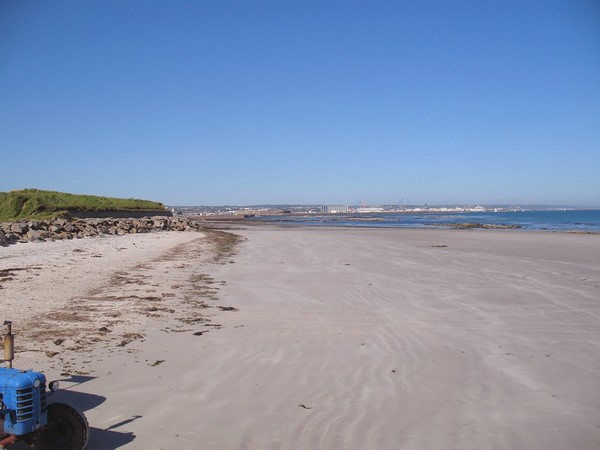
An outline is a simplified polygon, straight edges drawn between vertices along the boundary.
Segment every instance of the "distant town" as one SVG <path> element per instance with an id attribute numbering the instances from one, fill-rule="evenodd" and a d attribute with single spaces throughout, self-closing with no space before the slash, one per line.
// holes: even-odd
<path id="1" fill-rule="evenodd" d="M 173 214 L 178 215 L 223 216 L 249 217 L 256 216 L 293 214 L 297 215 L 330 214 L 357 214 L 380 213 L 453 213 L 476 212 L 495 212 L 564 209 L 576 209 L 572 207 L 554 206 L 529 206 L 525 207 L 504 205 L 500 206 L 433 206 L 423 205 L 419 206 L 407 205 L 380 205 L 376 206 L 358 205 L 354 206 L 342 205 L 251 205 L 247 206 L 169 206 Z"/>

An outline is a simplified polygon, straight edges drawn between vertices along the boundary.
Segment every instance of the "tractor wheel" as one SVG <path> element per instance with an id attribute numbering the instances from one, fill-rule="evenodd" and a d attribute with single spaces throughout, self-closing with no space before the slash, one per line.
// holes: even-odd
<path id="1" fill-rule="evenodd" d="M 89 426 L 85 417 L 82 412 L 72 406 L 61 403 L 48 404 L 48 425 L 40 434 L 36 443 L 37 450 L 83 450 L 87 444 L 89 433 Z"/>

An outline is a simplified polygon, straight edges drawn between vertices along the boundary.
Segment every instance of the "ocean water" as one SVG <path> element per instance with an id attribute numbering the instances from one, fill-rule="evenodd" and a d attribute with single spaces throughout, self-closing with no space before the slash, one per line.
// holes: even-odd
<path id="1" fill-rule="evenodd" d="M 449 228 L 451 224 L 461 224 L 465 223 L 497 225 L 514 225 L 523 230 L 580 231 L 600 232 L 600 210 L 545 210 L 535 211 L 480 212 L 448 213 L 380 213 L 356 214 L 298 215 L 260 216 L 247 220 L 294 225 L 360 227 L 394 227 L 417 228 Z"/>

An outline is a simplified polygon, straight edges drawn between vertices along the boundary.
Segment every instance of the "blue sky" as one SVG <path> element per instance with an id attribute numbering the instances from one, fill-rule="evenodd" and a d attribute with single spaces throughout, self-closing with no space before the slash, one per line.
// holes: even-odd
<path id="1" fill-rule="evenodd" d="M 29 187 L 78 193 L 150 199 L 173 205 L 300 203 L 390 204 L 408 200 L 414 204 L 540 203 L 600 206 L 600 3 L 596 0 L 341 1 L 109 0 L 66 1 L 0 0 L 0 192 Z"/>

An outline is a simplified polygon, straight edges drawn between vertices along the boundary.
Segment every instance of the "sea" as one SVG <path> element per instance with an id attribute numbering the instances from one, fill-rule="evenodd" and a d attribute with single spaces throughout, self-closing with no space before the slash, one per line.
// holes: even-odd
<path id="1" fill-rule="evenodd" d="M 301 226 L 375 227 L 408 228 L 453 228 L 461 224 L 473 224 L 515 228 L 522 230 L 572 231 L 587 232 L 600 232 L 600 210 L 542 210 L 467 212 L 408 212 L 404 213 L 322 214 L 294 215 L 290 214 L 267 216 L 258 216 L 246 220 Z"/>

